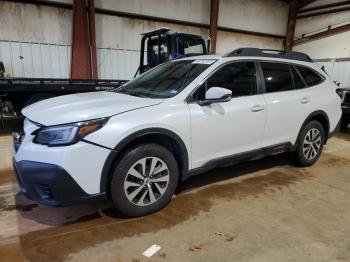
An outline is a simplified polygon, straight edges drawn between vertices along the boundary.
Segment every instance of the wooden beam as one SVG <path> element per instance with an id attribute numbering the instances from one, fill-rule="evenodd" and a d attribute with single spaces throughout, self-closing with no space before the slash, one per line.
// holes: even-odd
<path id="1" fill-rule="evenodd" d="M 90 63 L 90 59 L 89 40 L 86 9 L 86 4 L 85 0 L 73 0 L 73 29 L 71 55 L 71 79 L 91 79 Z"/>
<path id="2" fill-rule="evenodd" d="M 95 16 L 95 9 L 94 0 L 88 0 L 88 10 L 89 30 L 90 47 L 91 59 L 91 78 L 94 79 L 98 79 L 97 57 L 96 38 Z"/>
<path id="3" fill-rule="evenodd" d="M 350 31 L 350 24 L 345 24 L 347 25 L 340 26 L 335 28 L 331 28 L 325 31 L 320 32 L 318 33 L 303 37 L 294 41 L 294 45 L 298 45 L 312 41 L 323 38 L 348 31 Z"/>
<path id="4" fill-rule="evenodd" d="M 315 16 L 328 14 L 340 12 L 344 11 L 348 11 L 350 10 L 350 6 L 346 6 L 346 7 L 339 8 L 326 10 L 322 11 L 309 13 L 298 15 L 297 18 L 298 19 L 306 18 Z"/>
<path id="5" fill-rule="evenodd" d="M 298 0 L 297 9 L 300 9 L 312 3 L 313 2 L 317 1 L 315 0 Z M 290 1 L 291 2 L 294 0 Z"/>
<path id="6" fill-rule="evenodd" d="M 216 53 L 216 45 L 217 39 L 218 23 L 219 5 L 219 0 L 211 0 L 210 20 L 210 33 L 209 31 L 211 42 L 211 53 L 214 54 Z"/>
<path id="7" fill-rule="evenodd" d="M 67 9 L 72 9 L 73 7 L 73 5 L 69 3 L 59 2 L 54 1 L 38 0 L 3 0 L 9 2 L 13 2 L 25 4 L 29 4 L 45 6 L 52 7 Z"/>
<path id="8" fill-rule="evenodd" d="M 339 2 L 328 4 L 322 5 L 314 7 L 306 8 L 298 11 L 298 13 L 302 13 L 315 11 L 324 9 L 337 7 L 345 5 L 350 5 L 350 1 L 348 0 L 346 1 Z"/>
<path id="9" fill-rule="evenodd" d="M 298 6 L 298 0 L 294 0 L 290 2 L 289 6 L 289 10 L 287 26 L 287 33 L 285 43 L 285 51 L 292 51 L 293 45 L 294 36 L 295 30 L 296 21 L 296 17 Z"/>
<path id="10" fill-rule="evenodd" d="M 265 37 L 273 38 L 278 39 L 284 39 L 287 37 L 284 35 L 279 35 L 275 34 L 265 33 L 254 31 L 245 30 L 233 28 L 228 27 L 218 26 L 218 31 L 224 31 L 233 33 L 237 33 L 249 35 Z"/>

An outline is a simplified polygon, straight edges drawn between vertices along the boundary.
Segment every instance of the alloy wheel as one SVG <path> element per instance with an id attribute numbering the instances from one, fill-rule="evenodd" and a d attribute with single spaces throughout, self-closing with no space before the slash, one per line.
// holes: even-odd
<path id="1" fill-rule="evenodd" d="M 161 198 L 165 192 L 168 186 L 169 182 L 169 170 L 167 165 L 164 161 L 157 157 L 146 157 L 141 159 L 134 163 L 128 171 L 124 183 L 124 191 L 127 198 L 130 202 L 138 206 L 145 206 L 153 204 Z"/>
<path id="2" fill-rule="evenodd" d="M 311 128 L 306 134 L 304 138 L 303 147 L 303 152 L 304 156 L 307 160 L 311 160 L 315 158 L 318 154 L 321 147 L 322 139 L 321 134 L 319 130 L 315 128 Z"/>

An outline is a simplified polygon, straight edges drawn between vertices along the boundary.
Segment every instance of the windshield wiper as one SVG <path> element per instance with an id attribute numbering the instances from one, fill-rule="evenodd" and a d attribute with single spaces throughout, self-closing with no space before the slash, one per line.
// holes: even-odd
<path id="1" fill-rule="evenodd" d="M 183 56 L 187 57 L 198 56 L 204 55 L 200 53 L 188 53 Z"/>
<path id="2" fill-rule="evenodd" d="M 147 96 L 142 95 L 138 93 L 128 93 L 129 95 L 137 97 L 148 98 Z"/>

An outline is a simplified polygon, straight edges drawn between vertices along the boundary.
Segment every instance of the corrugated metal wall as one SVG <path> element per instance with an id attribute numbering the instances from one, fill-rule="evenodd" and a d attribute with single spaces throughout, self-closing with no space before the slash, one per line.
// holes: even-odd
<path id="1" fill-rule="evenodd" d="M 318 63 L 325 66 L 326 71 L 330 76 L 333 80 L 339 82 L 341 87 L 350 87 L 350 58 L 348 59 L 338 59 L 320 60 L 316 62 Z"/>
<path id="2" fill-rule="evenodd" d="M 111 48 L 97 48 L 98 75 L 100 79 L 123 79 L 128 80 L 132 79 L 135 73 L 138 68 L 139 63 L 140 51 L 136 50 L 115 49 Z"/>
<path id="3" fill-rule="evenodd" d="M 8 41 L 0 40 L 0 60 L 4 63 L 6 71 L 6 76 L 15 77 L 27 77 L 50 78 L 69 78 L 70 70 L 70 61 L 71 55 L 70 51 L 71 47 L 68 45 L 64 45 L 41 43 L 36 43 L 13 41 Z M 97 54 L 99 79 L 132 79 L 138 67 L 140 52 L 137 50 L 130 50 L 107 48 L 97 48 Z"/>
<path id="4" fill-rule="evenodd" d="M 0 60 L 4 63 L 6 71 L 6 76 L 17 77 L 63 78 L 69 78 L 70 53 L 70 46 L 66 45 L 53 44 L 24 42 L 16 41 L 8 41 L 0 40 Z"/>

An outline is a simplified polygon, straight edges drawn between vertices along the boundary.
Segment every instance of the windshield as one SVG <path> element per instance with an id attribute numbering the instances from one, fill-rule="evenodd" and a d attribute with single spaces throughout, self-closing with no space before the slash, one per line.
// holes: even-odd
<path id="1" fill-rule="evenodd" d="M 170 62 L 160 65 L 136 78 L 120 88 L 117 92 L 143 97 L 154 98 L 167 98 L 175 96 L 180 92 L 201 73 L 212 64 L 216 60 L 202 59 L 200 60 L 187 60 Z"/>

